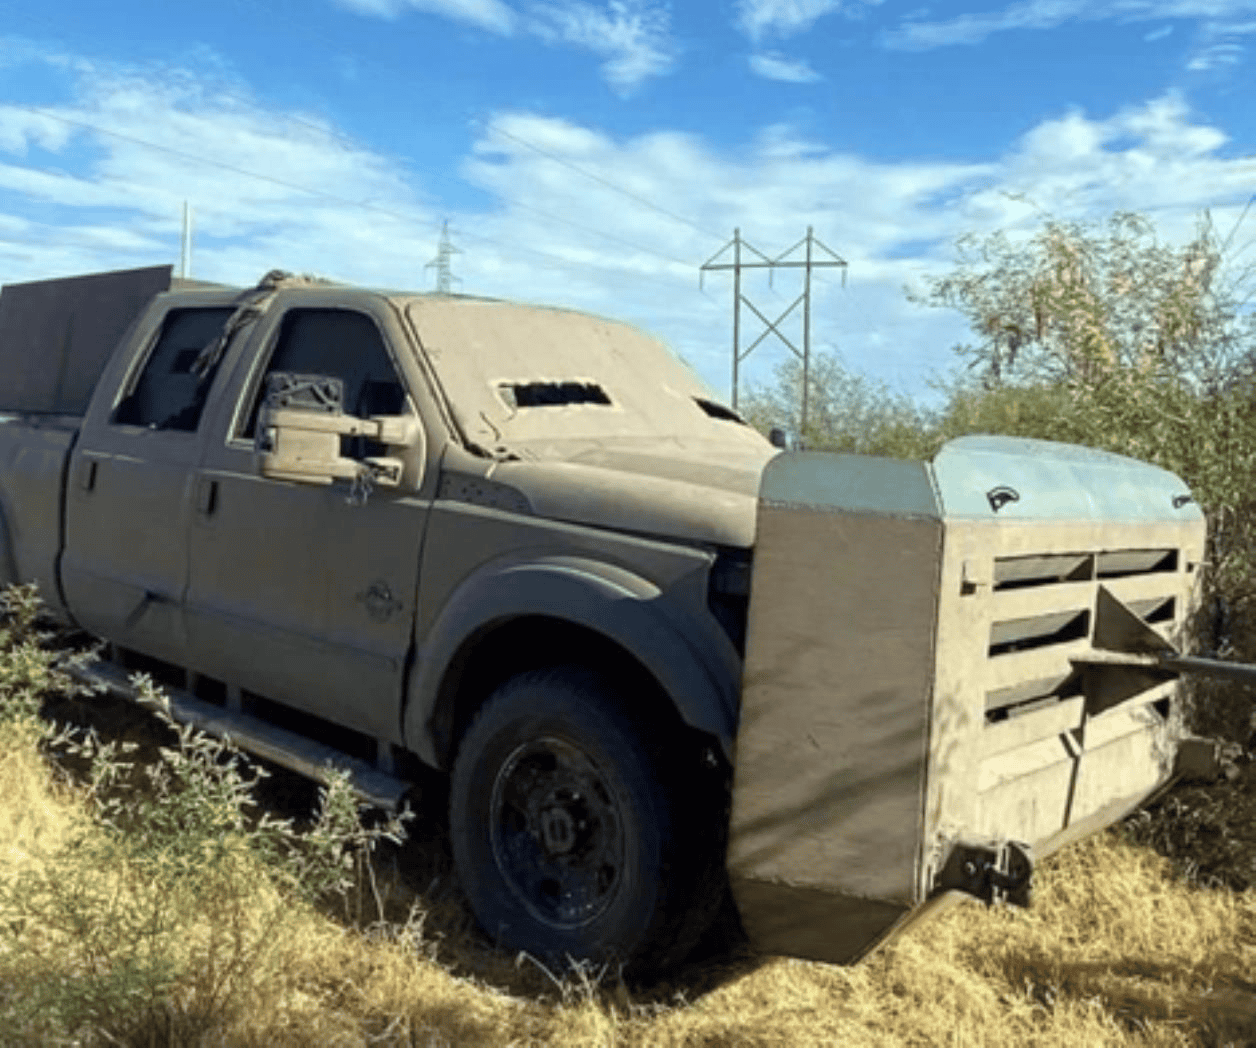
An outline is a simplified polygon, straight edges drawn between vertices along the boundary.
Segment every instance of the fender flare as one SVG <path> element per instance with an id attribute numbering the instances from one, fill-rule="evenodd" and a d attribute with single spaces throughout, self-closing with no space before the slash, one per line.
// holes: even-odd
<path id="1" fill-rule="evenodd" d="M 730 761 L 736 732 L 740 693 L 740 660 L 715 621 L 697 622 L 677 607 L 667 607 L 660 589 L 647 580 L 620 567 L 582 557 L 560 556 L 524 559 L 516 556 L 484 564 L 455 589 L 421 645 L 410 678 L 401 731 L 407 747 L 430 765 L 442 765 L 431 724 L 451 661 L 466 641 L 487 626 L 529 616 L 556 618 L 597 632 L 626 651 L 654 677 L 686 723 L 717 738 Z"/>

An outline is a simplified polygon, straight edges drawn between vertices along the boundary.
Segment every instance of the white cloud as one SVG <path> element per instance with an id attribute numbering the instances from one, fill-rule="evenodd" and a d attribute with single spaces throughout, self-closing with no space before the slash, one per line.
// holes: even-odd
<path id="1" fill-rule="evenodd" d="M 0 107 L 0 151 L 25 155 L 32 144 L 49 151 L 57 152 L 63 148 L 70 135 L 70 128 L 63 123 L 17 106 Z"/>
<path id="2" fill-rule="evenodd" d="M 753 53 L 749 58 L 749 64 L 752 71 L 758 75 L 767 79 L 796 83 L 809 83 L 823 80 L 822 76 L 817 72 L 803 59 L 791 59 L 777 52 Z"/>
<path id="3" fill-rule="evenodd" d="M 997 33 L 1020 29 L 1051 29 L 1073 20 L 1133 22 L 1173 18 L 1216 19 L 1228 20 L 1256 12 L 1256 0 L 1021 0 L 1002 9 L 977 13 L 967 13 L 945 20 L 908 19 L 886 35 L 885 40 L 890 47 L 911 50 L 921 50 L 960 44 L 976 44 Z M 1250 27 L 1237 27 L 1244 32 L 1255 31 Z"/>
<path id="4" fill-rule="evenodd" d="M 1173 26 L 1164 26 L 1144 35 L 1144 42 L 1154 42 L 1165 38 L 1172 34 L 1173 30 Z"/>
<path id="5" fill-rule="evenodd" d="M 427 259 L 416 257 L 413 241 L 396 237 L 399 220 L 435 225 L 435 217 L 415 204 L 415 190 L 396 163 L 360 147 L 313 118 L 273 111 L 220 93 L 221 84 L 203 85 L 184 74 L 154 75 L 85 66 L 80 66 L 79 96 L 74 103 L 42 106 L 38 118 L 17 107 L 0 105 L 0 143 L 21 158 L 22 137 L 45 136 L 41 145 L 74 146 L 74 166 L 54 171 L 44 162 L 0 162 L 0 182 L 8 220 L 24 222 L 32 234 L 21 248 L 5 233 L 0 245 L 6 280 L 173 261 L 177 253 L 182 202 L 192 203 L 198 233 L 197 276 L 243 283 L 274 267 L 327 271 L 348 255 L 359 278 L 388 283 L 402 265 L 412 272 Z M 376 210 L 352 207 L 353 201 L 371 201 Z"/>
<path id="6" fill-rule="evenodd" d="M 1040 29 L 1053 28 L 1071 19 L 1085 16 L 1087 9 L 1104 8 L 1104 4 L 1096 4 L 1088 0 L 1028 0 L 998 11 L 962 15 L 945 21 L 914 20 L 906 22 L 886 36 L 886 42 L 893 47 L 915 50 L 958 44 L 975 44 L 996 33 L 1016 29 Z"/>
<path id="7" fill-rule="evenodd" d="M 878 4 L 883 0 L 737 0 L 737 26 L 750 39 L 757 42 L 771 36 L 786 37 L 807 31 L 820 17 L 841 11 L 851 16 L 858 16 L 866 7 Z"/>
<path id="8" fill-rule="evenodd" d="M 797 242 L 807 228 L 851 263 L 845 291 L 832 269 L 815 281 L 813 345 L 840 348 L 849 365 L 920 393 L 926 373 L 952 364 L 949 347 L 967 336 L 957 317 L 908 305 L 901 286 L 950 267 L 952 240 L 968 231 L 1029 235 L 1046 211 L 1063 218 L 1095 218 L 1125 207 L 1145 211 L 1168 236 L 1190 235 L 1197 210 L 1210 206 L 1220 229 L 1234 223 L 1256 180 L 1256 161 L 1229 158 L 1227 137 L 1171 95 L 1104 117 L 1075 112 L 1054 116 L 982 162 L 873 161 L 801 135 L 788 124 L 771 125 L 736 153 L 721 151 L 702 135 L 665 130 L 624 138 L 566 120 L 523 112 L 499 113 L 485 125 L 461 172 L 489 202 L 463 211 L 421 203 L 428 192 L 398 158 L 367 148 L 320 119 L 235 98 L 183 75 L 88 68 L 72 103 L 42 106 L 73 125 L 0 105 L 0 271 L 5 281 L 175 261 L 182 201 L 191 201 L 196 221 L 195 276 L 245 284 L 274 266 L 378 286 L 428 287 L 441 218 L 449 217 L 459 254 L 454 267 L 467 292 L 553 302 L 630 320 L 665 337 L 721 395 L 727 391 L 732 290 L 726 276 L 708 275 L 704 294 L 695 289 L 698 266 L 731 238 L 733 225 L 764 254 L 775 255 Z M 743 290 L 769 315 L 778 315 L 797 293 L 796 272 L 785 272 L 769 288 L 763 273 L 746 275 Z M 747 360 L 744 376 L 765 381 L 784 351 L 769 340 Z M 22 146 L 60 147 L 52 163 Z M 82 124 L 112 129 L 126 138 L 103 134 Z M 746 317 L 748 341 L 759 330 Z"/>
<path id="9" fill-rule="evenodd" d="M 666 8 L 653 0 L 612 0 L 604 6 L 577 0 L 556 0 L 530 5 L 529 31 L 551 42 L 569 44 L 592 52 L 604 58 L 603 74 L 610 85 L 621 93 L 630 92 L 644 80 L 667 72 L 674 63 L 675 49 L 670 37 L 670 18 Z"/>
<path id="10" fill-rule="evenodd" d="M 1256 173 L 1256 161 L 1227 159 L 1221 153 L 1228 140 L 1219 129 L 1196 123 L 1181 98 L 1169 95 L 1098 121 L 1077 112 L 1044 122 L 1024 136 L 1004 160 L 998 184 L 973 196 L 968 203 L 975 217 L 988 210 L 993 228 L 1010 215 L 1006 202 L 995 198 L 1002 193 L 1018 194 L 1043 212 L 1066 216 L 1100 216 L 1122 208 L 1147 212 L 1172 234 L 1185 234 L 1191 230 L 1196 212 L 1210 206 L 1219 214 L 1245 200 Z"/>
<path id="11" fill-rule="evenodd" d="M 739 0 L 737 7 L 739 28 L 754 41 L 769 35 L 789 36 L 809 29 L 814 22 L 824 15 L 839 10 L 843 0 Z"/>
<path id="12" fill-rule="evenodd" d="M 1256 178 L 1256 160 L 1229 159 L 1226 134 L 1199 119 L 1178 96 L 1170 95 L 1100 118 L 1076 111 L 1048 119 L 983 163 L 876 162 L 836 151 L 781 124 L 765 128 L 751 149 L 727 156 L 696 135 L 656 134 L 622 141 L 570 122 L 519 113 L 498 115 L 466 167 L 467 176 L 500 203 L 481 219 L 501 238 L 572 252 L 570 257 L 622 267 L 625 279 L 608 281 L 605 272 L 536 271 L 526 293 L 532 299 L 559 298 L 611 315 L 623 315 L 661 332 L 721 391 L 726 388 L 730 310 L 728 283 L 715 274 L 706 279 L 708 299 L 696 299 L 684 286 L 692 277 L 682 260 L 710 258 L 731 235 L 734 222 L 752 245 L 770 256 L 787 249 L 812 225 L 821 239 L 850 262 L 849 286 L 840 292 L 832 273 L 819 285 L 813 317 L 816 345 L 838 345 L 851 365 L 922 394 L 925 373 L 951 365 L 950 346 L 968 337 L 953 315 L 911 307 L 902 297 L 900 287 L 950 267 L 952 241 L 964 232 L 1006 230 L 1014 237 L 1030 235 L 1046 212 L 1064 218 L 1102 218 L 1119 209 L 1146 211 L 1168 238 L 1190 236 L 1198 211 L 1208 206 L 1222 229 L 1235 222 Z M 499 135 L 496 127 L 692 220 L 708 237 Z M 787 306 L 796 291 L 787 274 L 778 274 L 774 291 L 756 276 L 747 277 L 747 294 L 770 316 Z M 648 249 L 638 252 L 558 227 L 524 207 L 561 215 Z M 763 381 L 780 355 L 770 340 L 747 361 L 745 375 Z M 748 342 L 759 332 L 755 322 L 745 317 Z M 461 260 L 471 273 L 478 264 L 470 253 Z M 660 291 L 665 280 L 675 280 L 675 292 Z M 658 253 L 681 259 L 676 264 L 660 261 Z"/>
<path id="13" fill-rule="evenodd" d="M 340 6 L 358 13 L 388 18 L 395 18 L 410 10 L 446 17 L 497 33 L 508 34 L 515 28 L 516 15 L 512 8 L 499 0 L 335 0 Z"/>
<path id="14" fill-rule="evenodd" d="M 620 94 L 629 94 L 645 80 L 668 73 L 675 63 L 676 47 L 670 35 L 670 12 L 663 0 L 606 0 L 605 4 L 582 0 L 533 0 L 519 11 L 500 0 L 334 0 L 341 6 L 367 16 L 394 18 L 412 10 L 446 17 L 504 35 L 527 35 L 552 45 L 568 46 L 588 51 L 603 59 L 602 73 L 610 87 Z"/>
<path id="15" fill-rule="evenodd" d="M 1241 63 L 1246 49 L 1242 38 L 1256 32 L 1256 21 L 1243 22 L 1206 22 L 1187 65 L 1187 69 L 1193 72 L 1205 73 L 1227 69 Z"/>
<path id="16" fill-rule="evenodd" d="M 1196 72 L 1205 72 L 1230 67 L 1241 63 L 1245 47 L 1235 43 L 1215 43 L 1202 48 L 1192 55 L 1187 64 L 1187 69 Z"/>

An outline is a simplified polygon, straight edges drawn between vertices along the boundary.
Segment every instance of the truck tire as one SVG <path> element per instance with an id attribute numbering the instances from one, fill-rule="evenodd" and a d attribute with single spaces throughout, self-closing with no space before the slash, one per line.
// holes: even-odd
<path id="1" fill-rule="evenodd" d="M 723 856 L 703 843 L 717 835 L 687 832 L 723 815 L 694 803 L 706 790 L 683 791 L 688 777 L 702 778 L 696 761 L 679 760 L 671 734 L 659 724 L 649 733 L 631 717 L 608 679 L 584 667 L 569 666 L 523 673 L 502 684 L 478 714 L 461 743 L 454 766 L 450 794 L 450 834 L 457 872 L 481 927 L 503 948 L 525 952 L 563 970 L 568 958 L 621 965 L 626 974 L 639 975 L 666 969 L 684 958 L 706 927 L 693 914 L 711 909 L 697 895 L 712 883 Z"/>

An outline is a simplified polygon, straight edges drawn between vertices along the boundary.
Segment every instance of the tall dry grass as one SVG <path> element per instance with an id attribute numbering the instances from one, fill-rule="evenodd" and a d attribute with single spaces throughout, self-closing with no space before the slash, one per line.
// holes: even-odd
<path id="1" fill-rule="evenodd" d="M 79 888 L 79 920 L 49 927 L 7 912 L 0 938 L 0 1039 L 9 1044 L 307 1046 L 430 1045 L 804 1046 L 809 1045 L 1212 1045 L 1256 1043 L 1256 899 L 1252 894 L 1192 887 L 1163 859 L 1108 832 L 1043 863 L 1034 908 L 1023 912 L 964 905 L 919 926 L 859 966 L 846 968 L 781 959 L 722 959 L 675 974 L 667 984 L 633 991 L 580 972 L 555 982 L 529 962 L 484 955 L 484 947 L 449 923 L 425 927 L 421 900 L 409 923 L 357 928 L 283 892 L 266 871 L 243 855 L 230 873 L 243 905 L 225 914 L 219 899 L 184 896 L 157 958 L 170 966 L 166 982 L 139 984 L 136 996 L 112 998 L 113 1013 L 85 1010 L 43 1023 L 15 1019 L 36 978 L 46 1002 L 84 978 L 136 964 L 135 940 L 98 927 L 121 913 L 143 913 L 146 901 L 170 887 L 137 877 L 122 865 L 84 870 L 65 844 L 100 831 L 81 793 L 54 781 L 31 724 L 19 722 L 0 730 L 0 876 L 7 882 L 33 870 Z"/>
<path id="2" fill-rule="evenodd" d="M 71 746 L 35 714 L 41 698 L 64 684 L 32 626 L 30 605 L 11 602 L 0 620 L 0 1045 L 284 1048 L 288 1046 L 670 1046 L 987 1045 L 1256 1045 L 1256 894 L 1204 888 L 1120 829 L 1100 835 L 1040 864 L 1034 908 L 1027 912 L 962 905 L 918 925 L 860 965 L 848 968 L 741 954 L 708 957 L 654 986 L 628 988 L 604 973 L 576 969 L 559 977 L 526 959 L 498 955 L 475 932 L 436 856 L 413 892 L 392 867 L 405 850 L 382 848 L 365 864 L 362 833 L 322 811 L 297 828 L 269 810 L 241 817 L 250 795 L 225 754 L 153 721 L 154 746 L 128 775 L 116 770 L 124 747 L 103 740 Z M 438 821 L 429 813 L 414 822 L 432 852 L 440 852 Z M 1236 791 L 1256 786 L 1256 766 L 1247 763 Z M 306 874 L 323 886 L 313 893 L 297 879 Z"/>

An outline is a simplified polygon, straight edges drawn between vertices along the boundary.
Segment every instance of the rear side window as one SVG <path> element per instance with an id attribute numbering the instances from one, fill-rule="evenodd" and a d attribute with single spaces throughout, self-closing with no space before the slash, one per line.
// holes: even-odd
<path id="1" fill-rule="evenodd" d="M 258 385 L 242 436 L 252 439 L 268 375 L 277 372 L 340 378 L 344 387 L 344 414 L 360 418 L 402 414 L 406 409 L 406 395 L 378 328 L 368 315 L 349 310 L 325 309 L 293 309 L 283 319 L 273 354 Z"/>
<path id="2" fill-rule="evenodd" d="M 144 366 L 113 413 L 111 422 L 120 425 L 134 425 L 158 429 L 192 432 L 198 427 L 214 376 L 214 371 L 200 379 L 191 370 L 201 351 L 221 333 L 233 311 L 232 307 L 213 308 L 172 310 L 165 318 L 161 330 Z"/>

